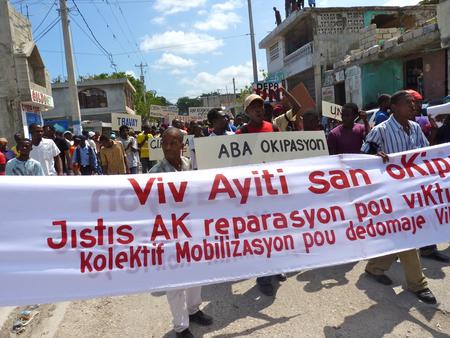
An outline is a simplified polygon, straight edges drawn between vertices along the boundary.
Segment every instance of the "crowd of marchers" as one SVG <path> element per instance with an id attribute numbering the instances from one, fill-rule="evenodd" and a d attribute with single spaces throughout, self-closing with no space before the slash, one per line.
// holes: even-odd
<path id="1" fill-rule="evenodd" d="M 211 109 L 207 115 L 207 120 L 192 120 L 187 124 L 175 118 L 170 125 L 161 124 L 156 127 L 145 123 L 140 133 L 122 125 L 117 133 L 101 134 L 89 130 L 80 135 L 74 135 L 69 131 L 56 130 L 52 125 L 30 125 L 28 138 L 18 132 L 14 137 L 15 145 L 9 149 L 6 138 L 0 138 L 0 175 L 30 176 L 55 175 L 113 175 L 186 171 L 196 169 L 195 148 L 190 150 L 190 159 L 181 155 L 185 146 L 184 136 L 188 134 L 194 137 L 224 137 L 235 134 L 299 131 L 325 131 L 330 155 L 360 153 L 379 155 L 385 162 L 389 160 L 389 154 L 450 142 L 450 114 L 442 114 L 432 118 L 426 114 L 421 94 L 413 90 L 403 90 L 390 95 L 384 94 L 379 97 L 377 110 L 369 121 L 368 114 L 353 103 L 347 103 L 342 107 L 341 122 L 320 117 L 314 109 L 304 110 L 299 102 L 285 89 L 281 89 L 284 98 L 282 102 L 275 104 L 266 102 L 257 94 L 250 94 L 244 101 L 244 113 L 234 116 L 221 108 Z M 444 263 L 449 263 L 449 257 L 438 251 L 435 245 L 370 259 L 364 271 L 368 277 L 383 285 L 389 285 L 393 283 L 386 273 L 394 262 L 399 258 L 404 270 L 407 288 L 423 302 L 435 304 L 436 300 L 422 271 L 421 256 Z M 210 325 L 213 319 L 201 311 L 201 287 L 193 287 L 188 289 L 168 291 L 167 297 L 174 320 L 174 329 L 178 337 L 193 337 L 188 324 Z M 256 279 L 259 290 L 268 297 L 274 297 L 274 281 L 286 281 L 286 276 L 281 274 L 274 276 L 262 276 Z M 153 138 L 160 138 L 164 158 L 157 162 L 151 160 L 149 142 Z"/>

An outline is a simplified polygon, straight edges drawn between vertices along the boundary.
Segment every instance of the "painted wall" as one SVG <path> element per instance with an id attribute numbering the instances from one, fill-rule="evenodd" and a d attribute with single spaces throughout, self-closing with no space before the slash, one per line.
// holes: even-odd
<path id="1" fill-rule="evenodd" d="M 378 96 L 383 93 L 392 94 L 397 91 L 403 89 L 403 63 L 398 60 L 390 60 L 378 63 L 366 64 L 362 66 L 362 83 L 363 103 L 363 107 L 374 102 L 376 104 Z"/>
<path id="2" fill-rule="evenodd" d="M 377 15 L 384 14 L 389 14 L 385 11 L 366 11 L 364 14 L 364 26 L 366 27 L 370 25 L 373 18 Z"/>
<path id="3" fill-rule="evenodd" d="M 441 100 L 445 96 L 447 91 L 446 74 L 445 68 L 446 66 L 446 55 L 445 50 L 441 50 L 436 52 L 424 55 L 423 58 L 423 73 L 424 95 L 425 99 L 432 100 Z"/>

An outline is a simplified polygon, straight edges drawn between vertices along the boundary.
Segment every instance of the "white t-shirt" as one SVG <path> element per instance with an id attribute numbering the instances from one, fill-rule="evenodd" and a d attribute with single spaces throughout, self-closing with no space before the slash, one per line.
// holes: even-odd
<path id="1" fill-rule="evenodd" d="M 118 139 L 122 144 L 124 148 L 127 158 L 128 162 L 128 166 L 131 168 L 133 167 L 137 167 L 139 163 L 139 158 L 138 145 L 136 139 L 133 137 L 129 136 L 126 140 L 120 137 Z M 128 148 L 130 142 L 131 144 L 130 148 Z M 131 148 L 135 149 L 137 151 L 133 151 Z"/>
<path id="2" fill-rule="evenodd" d="M 41 165 L 45 176 L 56 176 L 57 173 L 54 167 L 54 158 L 61 153 L 53 140 L 49 139 L 45 139 L 43 138 L 38 146 L 32 145 L 32 149 L 30 153 L 30 157 L 38 161 Z"/>

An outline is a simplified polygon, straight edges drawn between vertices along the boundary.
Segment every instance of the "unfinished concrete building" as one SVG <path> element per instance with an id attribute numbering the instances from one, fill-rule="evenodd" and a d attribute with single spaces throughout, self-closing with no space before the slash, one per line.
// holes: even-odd
<path id="1" fill-rule="evenodd" d="M 398 36 L 408 30 L 425 25 L 428 21 L 436 16 L 436 8 L 434 4 L 424 6 L 400 7 L 361 7 L 339 8 L 315 8 L 298 11 L 293 13 L 262 40 L 258 47 L 266 49 L 267 65 L 269 77 L 282 78 L 287 88 L 292 88 L 301 82 L 305 84 L 319 108 L 323 93 L 327 97 L 333 97 L 333 102 L 342 103 L 346 102 L 345 77 L 345 72 L 334 72 L 336 62 L 343 59 L 347 55 L 361 51 L 361 44 L 365 47 L 369 45 L 373 46 L 380 40 L 386 41 Z M 362 105 L 362 97 L 355 97 L 355 102 Z M 358 70 L 353 70 L 353 76 L 358 77 Z"/>
<path id="2" fill-rule="evenodd" d="M 8 1 L 0 1 L 0 122 L 0 136 L 13 140 L 14 133 L 21 132 L 28 137 L 28 126 L 32 123 L 42 123 L 42 113 L 53 107 L 53 100 L 51 94 L 51 83 L 43 61 L 37 47 L 33 41 L 30 22 L 10 5 Z"/>

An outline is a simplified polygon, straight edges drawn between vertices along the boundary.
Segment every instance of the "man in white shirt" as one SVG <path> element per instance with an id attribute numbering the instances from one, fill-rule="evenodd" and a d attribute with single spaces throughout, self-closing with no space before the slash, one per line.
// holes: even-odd
<path id="1" fill-rule="evenodd" d="M 63 171 L 61 159 L 59 155 L 60 151 L 52 139 L 44 139 L 43 136 L 44 132 L 42 126 L 35 124 L 31 124 L 29 128 L 32 138 L 32 149 L 30 153 L 30 158 L 37 160 L 41 165 L 45 176 L 54 176 L 58 175 L 61 176 L 63 175 Z"/>

